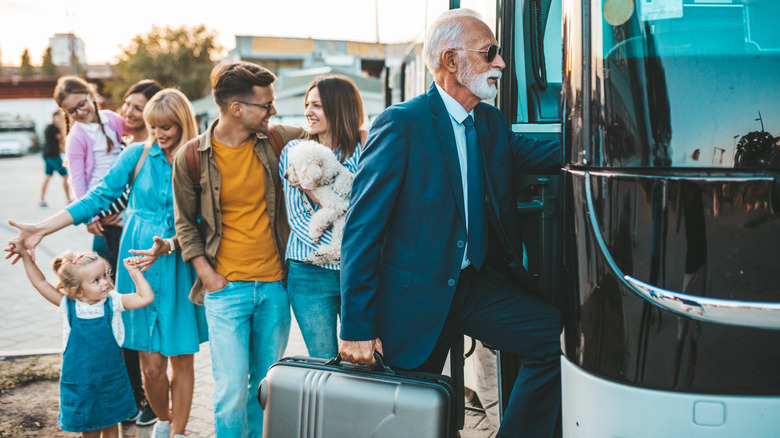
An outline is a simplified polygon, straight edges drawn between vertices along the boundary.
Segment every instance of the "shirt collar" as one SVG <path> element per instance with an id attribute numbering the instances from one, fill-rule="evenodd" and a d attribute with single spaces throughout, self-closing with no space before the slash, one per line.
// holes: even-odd
<path id="1" fill-rule="evenodd" d="M 96 122 L 91 123 L 87 123 L 75 122 L 83 126 L 82 127 L 86 130 L 91 133 L 95 133 L 100 129 L 100 125 Z M 99 111 L 98 115 L 102 123 L 105 125 L 109 122 L 108 117 Z"/>
<path id="2" fill-rule="evenodd" d="M 158 156 L 164 153 L 157 142 L 156 142 L 150 147 L 149 154 L 152 156 Z"/>
<path id="3" fill-rule="evenodd" d="M 434 84 L 439 92 L 440 95 L 447 110 L 450 115 L 457 123 L 462 124 L 465 119 L 470 115 L 474 118 L 474 111 L 468 112 L 464 109 L 462 105 L 459 103 L 452 97 L 442 88 L 438 84 L 434 82 Z"/>

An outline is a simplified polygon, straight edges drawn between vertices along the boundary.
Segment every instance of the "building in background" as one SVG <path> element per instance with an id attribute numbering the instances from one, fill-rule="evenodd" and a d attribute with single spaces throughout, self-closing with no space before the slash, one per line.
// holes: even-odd
<path id="1" fill-rule="evenodd" d="M 395 44 L 302 38 L 291 38 L 237 35 L 235 48 L 227 55 L 225 62 L 247 61 L 255 63 L 269 69 L 279 78 L 275 85 L 277 115 L 272 122 L 306 127 L 303 98 L 311 81 L 318 76 L 326 74 L 343 74 L 355 82 L 361 94 L 368 119 L 372 120 L 390 104 L 400 101 L 403 94 L 405 75 L 400 73 L 409 69 L 405 64 L 419 53 L 418 44 L 403 43 Z M 202 130 L 218 116 L 218 112 L 210 95 L 192 102 Z"/>
<path id="2" fill-rule="evenodd" d="M 235 37 L 235 48 L 220 62 L 245 61 L 259 64 L 274 72 L 279 78 L 275 85 L 277 115 L 271 122 L 305 126 L 303 97 L 312 79 L 324 74 L 342 74 L 352 78 L 361 94 L 369 122 L 388 106 L 418 94 L 430 81 L 420 55 L 422 44 L 418 42 L 393 44 L 302 38 L 288 38 L 244 35 Z M 20 78 L 16 67 L 3 67 L 4 73 L 0 80 L 0 118 L 33 122 L 40 139 L 56 107 L 52 95 L 57 78 Z M 52 36 L 49 41 L 52 48 L 53 61 L 59 68 L 59 75 L 72 74 L 72 60 L 82 66 L 79 74 L 102 89 L 103 82 L 110 80 L 114 73 L 111 65 L 87 65 L 84 42 L 71 32 Z M 210 95 L 192 102 L 202 131 L 218 116 L 218 111 Z"/>
<path id="3" fill-rule="evenodd" d="M 49 45 L 52 50 L 52 61 L 57 66 L 66 66 L 70 68 L 70 72 L 78 72 L 77 66 L 87 66 L 85 46 L 83 40 L 73 33 L 57 33 L 49 39 Z"/>

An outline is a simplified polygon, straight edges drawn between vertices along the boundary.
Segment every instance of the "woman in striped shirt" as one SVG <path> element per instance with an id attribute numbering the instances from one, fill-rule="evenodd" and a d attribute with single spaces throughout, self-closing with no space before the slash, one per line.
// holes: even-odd
<path id="1" fill-rule="evenodd" d="M 312 215 L 319 207 L 315 200 L 299 188 L 291 186 L 283 176 L 289 165 L 287 155 L 301 140 L 293 140 L 286 145 L 281 154 L 279 168 L 283 181 L 288 221 L 291 229 L 286 252 L 288 267 L 287 289 L 293 311 L 311 357 L 334 358 L 338 351 L 336 326 L 340 307 L 340 289 L 339 272 L 340 260 L 332 260 L 321 266 L 305 262 L 309 254 L 320 246 L 328 244 L 332 241 L 332 229 L 328 229 L 316 244 L 309 236 L 309 225 Z M 305 114 L 308 124 L 308 139 L 316 141 L 330 148 L 342 164 L 355 174 L 362 149 L 361 140 L 361 126 L 365 118 L 361 96 L 354 82 L 345 76 L 332 75 L 317 78 L 310 85 L 305 95 Z"/>

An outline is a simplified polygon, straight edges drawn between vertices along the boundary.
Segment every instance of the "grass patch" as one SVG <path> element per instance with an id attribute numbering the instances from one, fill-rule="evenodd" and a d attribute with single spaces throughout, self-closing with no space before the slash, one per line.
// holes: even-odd
<path id="1" fill-rule="evenodd" d="M 45 381 L 58 380 L 60 373 L 59 367 L 55 364 L 43 365 L 38 364 L 40 357 L 37 356 L 28 362 L 20 364 L 12 362 L 8 362 L 6 367 L 0 369 L 0 393 L 5 393 L 12 389 L 20 387 L 38 381 Z"/>
<path id="2" fill-rule="evenodd" d="M 0 438 L 9 438 L 21 433 L 25 431 L 25 427 L 21 425 L 17 425 L 14 429 L 8 431 L 2 430 L 0 430 Z"/>

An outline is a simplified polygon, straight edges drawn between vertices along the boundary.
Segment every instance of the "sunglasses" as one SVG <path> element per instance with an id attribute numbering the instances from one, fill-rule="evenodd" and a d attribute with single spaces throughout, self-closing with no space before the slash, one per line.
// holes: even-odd
<path id="1" fill-rule="evenodd" d="M 460 49 L 458 48 L 450 50 L 461 51 L 465 51 L 481 53 L 485 54 L 486 59 L 489 63 L 493 61 L 497 55 L 501 55 L 501 48 L 496 45 L 490 45 L 487 50 Z"/>

